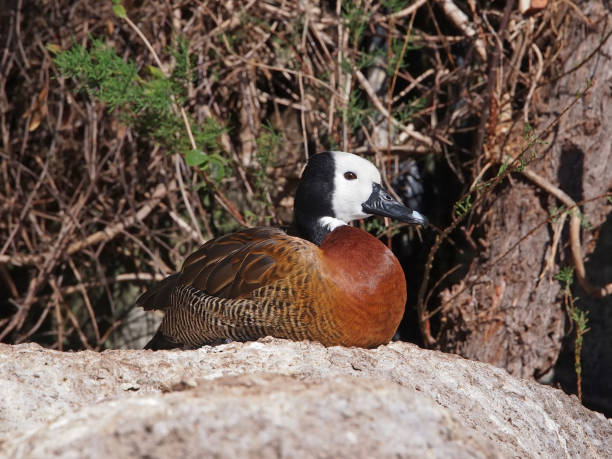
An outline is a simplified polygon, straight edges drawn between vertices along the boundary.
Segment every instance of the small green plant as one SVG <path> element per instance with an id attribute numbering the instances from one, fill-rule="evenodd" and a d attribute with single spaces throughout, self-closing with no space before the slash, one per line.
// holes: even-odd
<path id="1" fill-rule="evenodd" d="M 177 48 L 169 51 L 175 58 L 176 64 L 171 75 L 167 76 L 157 67 L 150 66 L 142 77 L 134 62 L 123 59 L 111 48 L 98 39 L 93 39 L 88 50 L 79 44 L 75 44 L 69 49 L 57 52 L 54 61 L 63 76 L 74 79 L 80 83 L 80 90 L 107 105 L 110 111 L 116 113 L 121 121 L 134 129 L 141 135 L 152 140 L 170 152 L 177 152 L 185 156 L 187 163 L 209 173 L 218 180 L 228 174 L 228 162 L 220 155 L 221 149 L 218 140 L 224 129 L 215 119 L 207 118 L 203 124 L 196 124 L 189 118 L 190 127 L 198 149 L 193 148 L 185 128 L 185 122 L 176 108 L 184 102 L 185 89 L 191 77 L 191 59 L 188 53 L 188 43 L 183 40 L 178 40 Z"/>
<path id="2" fill-rule="evenodd" d="M 351 129 L 355 130 L 360 128 L 368 117 L 373 113 L 373 109 L 369 108 L 367 102 L 363 100 L 363 94 L 358 90 L 352 90 L 346 108 L 340 110 L 346 116 L 347 122 Z"/>
<path id="3" fill-rule="evenodd" d="M 460 201 L 455 204 L 455 213 L 456 217 L 461 217 L 465 215 L 469 210 L 472 206 L 472 195 L 468 194 Z"/>
<path id="4" fill-rule="evenodd" d="M 392 76 L 395 74 L 396 70 L 404 67 L 410 63 L 406 60 L 407 58 L 406 51 L 419 49 L 421 47 L 414 44 L 412 37 L 407 35 L 403 40 L 395 39 L 391 40 L 391 50 L 390 57 L 387 68 L 387 75 Z"/>
<path id="5" fill-rule="evenodd" d="M 550 218 L 551 216 L 552 221 L 556 223 L 559 219 L 567 210 L 566 206 L 562 206 L 558 207 L 553 205 L 550 209 L 549 212 Z"/>
<path id="6" fill-rule="evenodd" d="M 592 229 L 592 225 L 591 223 L 585 215 L 581 212 L 579 214 L 580 219 L 580 223 L 581 227 L 587 229 L 587 230 Z"/>
<path id="7" fill-rule="evenodd" d="M 581 357 L 581 353 L 583 342 L 583 336 L 589 331 L 588 324 L 588 311 L 581 310 L 576 304 L 577 298 L 574 297 L 571 291 L 571 286 L 573 283 L 573 267 L 568 266 L 560 270 L 555 279 L 560 282 L 563 290 L 563 300 L 566 311 L 576 335 L 574 339 L 574 365 L 577 381 L 577 395 L 580 401 L 582 401 L 582 391 L 581 378 L 582 374 Z"/>
<path id="8" fill-rule="evenodd" d="M 382 0 L 381 2 L 385 9 L 390 13 L 396 13 L 410 5 L 409 4 L 406 0 Z"/>
<path id="9" fill-rule="evenodd" d="M 368 232 L 374 234 L 378 238 L 386 236 L 391 238 L 399 233 L 402 226 L 402 223 L 393 223 L 386 227 L 383 219 L 379 218 L 373 218 L 365 221 L 364 229 Z"/>
<path id="10" fill-rule="evenodd" d="M 497 175 L 497 177 L 500 177 L 507 169 L 510 162 L 510 160 L 509 158 L 505 160 L 503 164 L 500 165 Z"/>
<path id="11" fill-rule="evenodd" d="M 281 132 L 274 129 L 268 121 L 262 125 L 261 130 L 256 140 L 257 150 L 257 157 L 258 161 L 263 168 L 274 165 L 274 152 L 283 140 L 283 136 Z"/>
<path id="12" fill-rule="evenodd" d="M 358 54 L 359 59 L 355 62 L 355 66 L 359 69 L 366 69 L 376 64 L 377 60 L 385 59 L 386 57 L 384 50 L 377 48 L 372 53 L 362 52 Z M 348 71 L 352 72 L 352 67 L 349 67 Z M 343 61 L 343 70 L 346 71 L 344 65 Z"/>
<path id="13" fill-rule="evenodd" d="M 337 139 L 334 138 L 333 135 L 327 135 L 325 141 L 324 146 L 325 144 L 325 149 L 329 151 L 337 150 L 341 149 L 341 146 Z"/>
<path id="14" fill-rule="evenodd" d="M 563 214 L 568 212 L 568 209 L 564 206 L 552 206 L 549 211 L 549 214 L 553 222 L 556 223 Z M 583 213 L 576 210 L 580 219 L 580 227 L 587 229 L 592 229 L 592 225 L 588 219 Z"/>
<path id="15" fill-rule="evenodd" d="M 581 353 L 583 342 L 583 336 L 589 331 L 588 324 L 588 311 L 585 311 L 576 307 L 571 311 L 571 315 L 570 317 L 576 328 L 576 336 L 574 342 L 574 360 L 575 370 L 577 377 L 577 396 L 582 403 L 581 373 L 582 375 L 581 358 Z"/>
<path id="16" fill-rule="evenodd" d="M 350 30 L 353 46 L 356 48 L 367 26 L 371 13 L 363 9 L 355 2 L 344 2 L 342 5 L 342 12 L 341 14 L 344 20 L 346 27 Z"/>
<path id="17" fill-rule="evenodd" d="M 354 68 L 355 64 L 352 59 L 347 58 L 343 55 L 340 63 L 342 70 L 346 73 L 352 73 Z"/>
<path id="18" fill-rule="evenodd" d="M 524 129 L 524 134 L 527 145 L 525 149 L 521 154 L 519 158 L 520 163 L 515 169 L 516 172 L 522 172 L 526 167 L 529 162 L 534 160 L 537 155 L 537 146 L 544 145 L 550 143 L 540 138 L 539 134 L 535 130 L 529 123 L 526 123 Z M 527 155 L 527 151 L 529 154 Z"/>
<path id="19" fill-rule="evenodd" d="M 195 123 L 182 107 L 185 101 L 188 85 L 193 82 L 194 74 L 192 70 L 196 59 L 189 54 L 189 42 L 181 37 L 176 40 L 176 46 L 167 50 L 174 59 L 174 65 L 170 72 L 165 71 L 161 62 L 145 36 L 129 18 L 120 0 L 112 0 L 113 10 L 117 17 L 127 22 L 143 40 L 152 53 L 159 67 L 147 66 L 148 72 L 140 72 L 132 61 L 126 61 L 113 49 L 97 39 L 93 39 L 89 49 L 77 44 L 63 51 L 52 45 L 47 47 L 55 56 L 54 60 L 61 74 L 79 82 L 83 91 L 107 105 L 111 112 L 116 112 L 122 122 L 133 128 L 142 136 L 151 140 L 170 152 L 178 152 L 184 156 L 188 164 L 198 168 L 219 181 L 230 173 L 229 163 L 221 154 L 219 139 L 225 128 L 212 118 L 207 118 L 203 124 Z"/>
<path id="20" fill-rule="evenodd" d="M 569 266 L 563 268 L 555 275 L 555 279 L 560 282 L 564 292 L 568 293 L 573 281 L 573 267 Z"/>
<path id="21" fill-rule="evenodd" d="M 266 190 L 266 169 L 275 165 L 274 154 L 275 151 L 281 143 L 283 139 L 282 133 L 274 129 L 268 122 L 262 125 L 260 133 L 256 139 L 257 151 L 256 158 L 258 163 L 258 167 L 253 172 L 256 187 L 259 191 L 262 197 Z"/>
<path id="22" fill-rule="evenodd" d="M 520 160 L 520 164 L 519 165 L 515 167 L 515 172 L 521 172 L 526 169 L 527 164 L 527 160 L 525 156 L 525 153 L 521 153 L 519 160 Z"/>
<path id="23" fill-rule="evenodd" d="M 417 98 L 410 103 L 405 106 L 395 110 L 395 118 L 403 124 L 407 124 L 413 121 L 415 114 L 422 110 L 425 106 L 425 102 L 426 102 L 424 98 Z"/>
<path id="24" fill-rule="evenodd" d="M 171 75 L 174 80 L 185 82 L 193 82 L 195 79 L 195 75 L 192 70 L 196 64 L 196 59 L 194 55 L 190 54 L 189 49 L 189 41 L 183 37 L 179 35 L 175 48 L 169 47 L 168 51 L 174 58 L 175 62 Z M 183 84 L 181 89 L 186 88 Z"/>
<path id="25" fill-rule="evenodd" d="M 249 209 L 245 209 L 243 212 L 245 220 L 249 225 L 256 226 L 268 226 L 271 224 L 272 216 L 268 215 L 264 215 L 264 216 L 256 214 L 256 213 Z"/>

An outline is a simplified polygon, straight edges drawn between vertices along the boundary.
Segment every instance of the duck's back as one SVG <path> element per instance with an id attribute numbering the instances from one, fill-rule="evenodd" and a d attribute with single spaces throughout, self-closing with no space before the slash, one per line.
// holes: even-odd
<path id="1" fill-rule="evenodd" d="M 188 285 L 213 296 L 231 299 L 244 298 L 260 287 L 270 284 L 280 279 L 285 279 L 300 266 L 312 266 L 316 261 L 315 252 L 318 248 L 308 241 L 288 235 L 280 229 L 268 227 L 258 227 L 239 231 L 207 242 L 186 259 L 177 280 L 180 284 Z"/>

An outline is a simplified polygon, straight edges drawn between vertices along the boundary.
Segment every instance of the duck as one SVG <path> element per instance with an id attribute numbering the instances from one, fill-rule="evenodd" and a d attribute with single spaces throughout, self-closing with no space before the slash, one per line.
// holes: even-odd
<path id="1" fill-rule="evenodd" d="M 252 341 L 268 336 L 298 341 L 315 341 L 327 346 L 373 348 L 390 342 L 403 316 L 407 295 L 404 272 L 397 258 L 378 238 L 348 223 L 375 215 L 389 217 L 408 224 L 427 226 L 426 217 L 396 200 L 383 187 L 379 170 L 368 160 L 349 152 L 329 151 L 312 155 L 307 162 L 298 185 L 294 201 L 294 224 L 298 236 L 290 235 L 276 227 L 258 227 L 245 229 L 208 241 L 186 258 L 180 271 L 156 283 L 137 299 L 136 304 L 147 310 L 163 310 L 164 316 L 157 331 L 144 349 L 194 348 L 234 341 Z"/>

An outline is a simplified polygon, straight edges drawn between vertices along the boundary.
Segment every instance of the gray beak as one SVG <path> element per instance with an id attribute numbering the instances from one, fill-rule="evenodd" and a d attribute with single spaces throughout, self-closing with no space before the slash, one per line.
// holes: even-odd
<path id="1" fill-rule="evenodd" d="M 427 218 L 418 212 L 405 206 L 396 200 L 378 184 L 374 183 L 372 192 L 367 201 L 362 204 L 362 208 L 365 213 L 378 215 L 393 218 L 406 223 L 417 225 L 427 226 L 428 222 Z"/>

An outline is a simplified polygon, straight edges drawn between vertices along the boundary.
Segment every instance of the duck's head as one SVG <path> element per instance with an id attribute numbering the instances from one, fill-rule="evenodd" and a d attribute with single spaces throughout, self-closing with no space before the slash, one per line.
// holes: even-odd
<path id="1" fill-rule="evenodd" d="M 414 225 L 427 225 L 427 219 L 418 212 L 405 206 L 396 200 L 381 186 L 381 174 L 372 162 L 348 152 L 333 151 L 313 155 L 309 160 L 303 173 L 297 190 L 294 209 L 296 226 L 301 236 L 319 245 L 327 234 L 339 226 L 344 225 L 353 220 L 366 218 L 372 215 L 386 216 Z"/>

